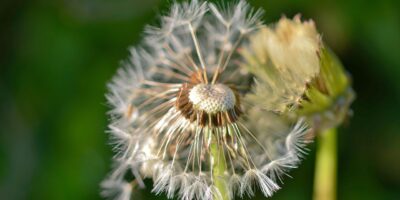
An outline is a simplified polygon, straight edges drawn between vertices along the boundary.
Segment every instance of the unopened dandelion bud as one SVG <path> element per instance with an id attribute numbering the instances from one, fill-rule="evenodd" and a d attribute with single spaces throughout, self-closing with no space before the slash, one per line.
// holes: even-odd
<path id="1" fill-rule="evenodd" d="M 323 43 L 313 21 L 309 21 L 301 22 L 299 14 L 292 19 L 284 17 L 280 20 L 272 27 L 267 27 L 259 30 L 251 37 L 249 45 L 242 52 L 248 70 L 256 75 L 257 87 L 254 88 L 256 94 L 249 97 L 263 103 L 264 107 L 287 116 L 293 119 L 297 119 L 305 116 L 313 126 L 313 130 L 321 130 L 339 125 L 349 113 L 349 106 L 354 98 L 354 93 L 351 88 L 350 78 L 340 63 L 334 55 Z"/>

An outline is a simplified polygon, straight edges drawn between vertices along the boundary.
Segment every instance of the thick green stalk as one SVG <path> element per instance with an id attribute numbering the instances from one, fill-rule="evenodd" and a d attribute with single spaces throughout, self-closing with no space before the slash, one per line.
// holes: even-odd
<path id="1" fill-rule="evenodd" d="M 337 137 L 336 128 L 332 128 L 318 134 L 317 143 L 316 166 L 315 170 L 314 185 L 314 200 L 336 200 L 337 176 Z"/>
<path id="2" fill-rule="evenodd" d="M 210 151 L 211 155 L 210 160 L 211 158 L 212 176 L 215 186 L 219 191 L 221 195 L 222 196 L 216 195 L 214 196 L 214 200 L 230 200 L 227 189 L 227 187 L 224 174 L 227 168 L 226 162 L 224 154 L 224 149 L 218 144 L 217 139 L 215 135 L 213 135 L 212 138 L 211 148 Z"/>

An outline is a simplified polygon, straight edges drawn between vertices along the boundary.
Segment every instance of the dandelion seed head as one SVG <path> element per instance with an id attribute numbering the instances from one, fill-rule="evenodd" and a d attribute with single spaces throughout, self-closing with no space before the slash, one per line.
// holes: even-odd
<path id="1" fill-rule="evenodd" d="M 143 179 L 148 178 L 154 181 L 152 192 L 157 194 L 166 193 L 169 198 L 178 197 L 185 200 L 200 199 L 221 199 L 224 195 L 216 185 L 216 181 L 225 184 L 230 199 L 237 195 L 254 195 L 255 185 L 268 197 L 280 188 L 276 181 L 290 168 L 297 166 L 304 148 L 304 135 L 308 131 L 303 120 L 288 121 L 276 111 L 288 108 L 295 93 L 288 82 L 276 82 L 281 78 L 274 78 L 258 65 L 246 64 L 250 55 L 261 55 L 259 51 L 271 52 L 265 45 L 271 43 L 264 38 L 258 46 L 255 41 L 258 37 L 263 38 L 259 33 L 272 34 L 280 34 L 274 32 L 268 33 L 261 21 L 263 11 L 252 8 L 242 0 L 223 6 L 205 2 L 195 1 L 173 4 L 170 12 L 161 18 L 159 26 L 147 27 L 141 46 L 130 48 L 130 56 L 109 85 L 108 101 L 111 107 L 110 116 L 110 131 L 116 153 L 113 159 L 115 164 L 113 171 L 105 181 L 108 188 L 117 188 L 127 182 L 135 181 L 140 187 L 144 186 Z M 296 67 L 277 58 L 276 62 L 282 67 L 292 68 Z M 284 50 L 288 46 L 280 41 L 273 44 Z M 225 169 L 218 172 L 214 169 L 222 163 Z M 264 62 L 272 63 L 275 58 L 268 56 Z"/>

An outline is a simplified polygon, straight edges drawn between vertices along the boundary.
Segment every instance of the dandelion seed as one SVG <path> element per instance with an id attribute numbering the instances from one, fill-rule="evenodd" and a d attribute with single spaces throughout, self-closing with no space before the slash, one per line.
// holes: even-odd
<path id="1" fill-rule="evenodd" d="M 295 93 L 273 92 L 282 83 L 290 90 L 290 86 L 286 82 L 274 82 L 262 77 L 271 75 L 259 72 L 266 69 L 258 69 L 256 65 L 244 65 L 245 55 L 240 50 L 255 48 L 248 45 L 255 32 L 259 32 L 263 26 L 261 21 L 262 11 L 253 9 L 244 1 L 221 7 L 207 2 L 192 1 L 188 3 L 175 3 L 167 16 L 162 17 L 160 27 L 148 27 L 142 46 L 131 49 L 131 56 L 109 85 L 110 92 L 107 97 L 112 108 L 110 112 L 111 119 L 110 130 L 116 152 L 114 170 L 104 182 L 105 196 L 113 196 L 113 191 L 126 191 L 118 198 L 125 199 L 128 194 L 126 183 L 130 173 L 139 186 L 143 186 L 142 179 L 149 178 L 155 182 L 152 191 L 157 194 L 166 193 L 169 198 L 178 196 L 182 199 L 233 199 L 235 195 L 254 195 L 254 186 L 258 186 L 265 196 L 269 197 L 280 188 L 278 181 L 287 170 L 296 167 L 303 153 L 305 140 L 304 135 L 308 131 L 303 119 L 289 123 L 277 111 L 283 111 L 282 105 L 287 108 L 294 103 L 292 97 L 298 95 L 297 88 L 293 89 Z M 305 58 L 292 61 L 304 63 L 304 69 L 299 70 L 300 76 L 306 76 L 306 80 L 316 72 L 309 64 L 314 64 L 313 58 Z M 282 67 L 295 67 L 276 56 L 276 62 L 281 62 Z M 285 47 L 278 43 L 274 45 L 281 49 L 281 54 Z M 283 104 L 274 99 L 285 99 Z"/>

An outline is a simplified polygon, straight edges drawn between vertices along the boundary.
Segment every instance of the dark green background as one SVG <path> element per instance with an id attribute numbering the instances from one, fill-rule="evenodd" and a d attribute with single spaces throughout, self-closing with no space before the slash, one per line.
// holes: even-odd
<path id="1" fill-rule="evenodd" d="M 2 0 L 0 4 L 0 189 L 0 199 L 9 200 L 29 199 L 42 200 L 59 200 L 99 199 L 99 183 L 110 169 L 111 149 L 107 144 L 107 136 L 104 132 L 107 123 L 105 99 L 106 85 L 119 65 L 120 61 L 128 56 L 127 47 L 138 43 L 144 24 L 155 24 L 158 13 L 167 7 L 167 2 L 159 0 L 110 0 L 31 0 Z M 337 53 L 353 76 L 357 99 L 353 105 L 354 115 L 349 124 L 339 131 L 339 154 L 338 199 L 400 199 L 400 20 L 399 1 L 394 0 L 370 1 L 353 0 L 325 1 L 290 0 L 272 1 L 257 0 L 249 2 L 254 6 L 266 9 L 266 22 L 275 22 L 284 13 L 290 17 L 297 13 L 302 13 L 304 17 L 314 19 L 326 42 Z M 311 199 L 312 192 L 315 145 L 311 145 L 309 155 L 299 168 L 291 172 L 292 178 L 286 178 L 282 189 L 272 199 Z M 136 193 L 134 199 L 156 199 L 146 190 Z"/>

